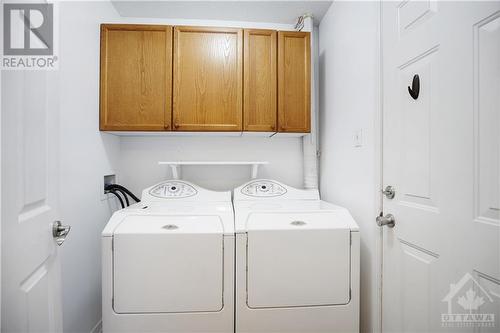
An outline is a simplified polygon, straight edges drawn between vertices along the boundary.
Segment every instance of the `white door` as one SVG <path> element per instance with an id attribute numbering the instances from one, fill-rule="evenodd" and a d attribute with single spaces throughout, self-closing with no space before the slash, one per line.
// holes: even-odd
<path id="1" fill-rule="evenodd" d="M 52 224 L 57 219 L 58 193 L 58 139 L 57 72 L 33 71 L 3 71 L 2 76 L 1 140 L 2 182 L 2 214 L 1 218 L 2 234 L 2 321 L 2 332 L 62 332 L 60 277 L 58 247 L 52 235 Z"/>
<path id="2" fill-rule="evenodd" d="M 404 1 L 383 3 L 382 17 L 384 130 L 383 141 L 383 184 L 395 187 L 395 198 L 383 197 L 383 212 L 395 216 L 395 228 L 383 226 L 383 299 L 382 322 L 384 332 L 433 332 L 437 331 L 500 332 L 500 178 L 500 2 L 460 2 Z M 414 76 L 419 75 L 420 91 L 417 99 L 415 83 L 411 95 L 407 87 L 412 86 Z"/>

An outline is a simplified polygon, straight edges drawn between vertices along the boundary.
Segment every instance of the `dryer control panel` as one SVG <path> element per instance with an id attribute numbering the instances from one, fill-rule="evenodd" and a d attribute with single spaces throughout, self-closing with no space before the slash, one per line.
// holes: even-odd
<path id="1" fill-rule="evenodd" d="M 181 181 L 169 181 L 167 182 L 161 183 L 152 188 L 149 192 L 150 195 L 160 198 L 184 198 L 193 196 L 197 194 L 197 190 L 189 184 L 185 183 Z"/>
<path id="2" fill-rule="evenodd" d="M 245 195 L 256 197 L 274 197 L 283 195 L 287 192 L 286 188 L 275 182 L 267 180 L 259 180 L 261 181 L 256 181 L 249 183 L 241 189 L 241 193 Z"/>

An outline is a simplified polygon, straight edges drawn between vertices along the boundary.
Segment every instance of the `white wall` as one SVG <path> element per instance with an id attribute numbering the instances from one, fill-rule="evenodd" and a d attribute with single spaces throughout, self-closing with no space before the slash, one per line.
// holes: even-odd
<path id="1" fill-rule="evenodd" d="M 108 134 L 101 134 L 98 130 L 99 29 L 99 23 L 117 15 L 111 5 L 106 2 L 88 2 L 86 3 L 60 3 L 60 69 L 60 102 L 61 204 L 61 216 L 64 223 L 72 226 L 71 232 L 61 249 L 62 262 L 63 320 L 64 332 L 71 333 L 90 332 L 101 319 L 101 301 L 100 234 L 110 215 L 111 211 L 106 200 L 101 202 L 103 175 L 114 172 L 118 159 L 119 147 L 119 138 Z"/>
<path id="2" fill-rule="evenodd" d="M 159 166 L 157 161 L 189 161 L 193 160 L 212 161 L 270 161 L 269 165 L 261 166 L 259 170 L 259 177 L 271 178 L 296 187 L 301 187 L 303 182 L 302 165 L 302 140 L 298 138 L 266 138 L 244 137 L 123 137 L 121 141 L 120 160 L 118 171 L 118 181 L 133 191 L 139 196 L 142 189 L 163 180 L 171 178 L 171 170 L 166 166 Z M 193 166 L 183 168 L 182 178 L 214 190 L 230 189 L 249 180 L 250 172 L 250 167 L 234 166 L 222 167 L 218 166 L 206 167 Z"/>
<path id="3" fill-rule="evenodd" d="M 379 274 L 379 238 L 380 232 L 375 223 L 375 218 L 379 208 L 377 191 L 379 187 L 378 156 L 378 139 L 380 102 L 379 93 L 379 2 L 334 2 L 320 24 L 319 46 L 320 50 L 320 144 L 321 153 L 320 166 L 320 188 L 323 199 L 347 207 L 360 226 L 361 236 L 361 332 L 372 332 L 378 330 L 379 302 L 378 292 Z M 353 147 L 353 136 L 358 130 L 362 131 L 362 147 Z"/>

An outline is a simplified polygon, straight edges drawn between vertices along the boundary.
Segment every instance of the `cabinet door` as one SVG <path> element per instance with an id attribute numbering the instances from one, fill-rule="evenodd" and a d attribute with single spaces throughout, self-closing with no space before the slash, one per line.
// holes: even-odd
<path id="1" fill-rule="evenodd" d="M 276 31 L 268 30 L 244 30 L 244 107 L 243 111 L 244 121 L 244 131 L 276 131 L 277 113 L 277 35 Z"/>
<path id="2" fill-rule="evenodd" d="M 141 25 L 106 25 L 101 25 L 100 118 L 100 130 L 111 130 L 132 131 L 136 130 L 149 131 L 170 129 L 171 123 L 171 88 L 172 44 L 172 28 L 167 26 Z"/>
<path id="3" fill-rule="evenodd" d="M 174 130 L 185 131 L 242 131 L 242 30 L 229 28 L 178 27 L 174 27 L 174 56 L 173 75 L 174 79 L 173 112 Z"/>
<path id="4" fill-rule="evenodd" d="M 310 132 L 310 93 L 311 88 L 310 83 L 310 33 L 306 32 L 296 32 L 280 31 L 278 35 L 278 120 L 279 132 Z"/>

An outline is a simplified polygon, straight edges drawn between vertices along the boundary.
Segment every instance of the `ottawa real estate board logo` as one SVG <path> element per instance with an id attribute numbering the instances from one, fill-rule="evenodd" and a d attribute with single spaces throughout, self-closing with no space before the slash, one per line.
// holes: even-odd
<path id="1" fill-rule="evenodd" d="M 500 299 L 500 294 L 488 289 L 480 284 L 470 273 L 466 273 L 457 283 L 452 283 L 448 292 L 441 302 L 447 303 L 447 312 L 441 314 L 441 322 L 443 327 L 468 328 L 476 328 L 480 327 L 487 328 L 494 328 L 496 325 L 494 310 Z"/>
<path id="2" fill-rule="evenodd" d="M 3 22 L 2 26 L 3 30 L 3 49 L 1 63 L 1 69 L 6 70 L 53 70 L 58 68 L 58 60 L 56 44 L 56 28 L 54 11 L 55 7 L 53 3 L 4 3 L 2 7 L 3 13 Z"/>

